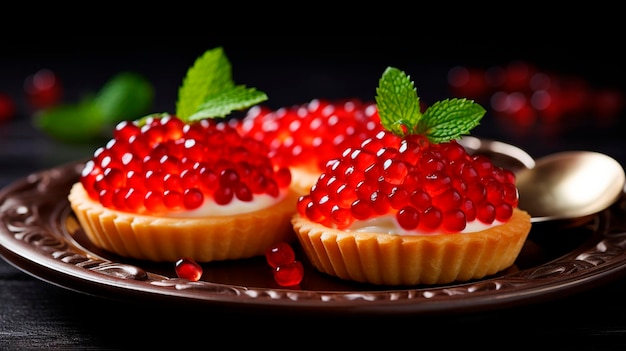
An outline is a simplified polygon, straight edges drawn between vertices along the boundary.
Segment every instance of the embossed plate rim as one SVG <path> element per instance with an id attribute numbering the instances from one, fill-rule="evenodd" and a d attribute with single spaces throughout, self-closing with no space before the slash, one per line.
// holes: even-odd
<path id="1" fill-rule="evenodd" d="M 624 274 L 626 266 L 626 233 L 610 233 L 610 228 L 599 228 L 596 232 L 602 232 L 567 254 L 545 264 L 504 275 L 472 282 L 440 286 L 375 290 L 314 290 L 256 287 L 216 283 L 208 281 L 193 282 L 159 275 L 135 265 L 107 260 L 67 239 L 67 228 L 54 218 L 65 218 L 71 212 L 65 196 L 70 184 L 77 178 L 83 163 L 78 161 L 31 174 L 0 190 L 0 256 L 19 269 L 43 281 L 81 293 L 115 299 L 145 301 L 159 300 L 196 305 L 236 307 L 246 311 L 270 307 L 275 311 L 354 314 L 405 314 L 454 313 L 481 310 L 488 310 L 546 300 L 582 291 L 617 278 Z M 36 217 L 29 213 L 45 207 L 38 193 L 53 192 L 52 200 L 59 202 L 53 209 L 59 213 L 44 215 L 44 223 L 27 224 Z M 610 221 L 608 210 L 597 215 L 602 224 Z M 34 191 L 33 202 L 27 191 Z"/>

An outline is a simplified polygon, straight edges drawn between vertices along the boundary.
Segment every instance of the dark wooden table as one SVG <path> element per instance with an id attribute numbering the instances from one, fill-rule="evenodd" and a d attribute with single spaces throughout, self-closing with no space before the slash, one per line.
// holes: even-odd
<path id="1" fill-rule="evenodd" d="M 618 276 L 560 297 L 488 310 L 439 315 L 301 315 L 297 313 L 280 313 L 210 308 L 184 305 L 131 301 L 107 298 L 69 289 L 33 276 L 4 260 L 0 260 L 0 349 L 75 349 L 94 350 L 174 346 L 180 348 L 196 345 L 206 349 L 225 345 L 279 348 L 333 345 L 336 341 L 355 346 L 381 341 L 392 347 L 399 345 L 421 348 L 429 344 L 478 348 L 558 345 L 563 349 L 622 349 L 626 344 L 626 277 Z M 51 68 L 62 78 L 67 100 L 75 100 L 86 91 L 96 91 L 113 74 L 122 70 L 134 70 L 147 76 L 156 86 L 156 112 L 173 110 L 178 86 L 187 68 L 199 54 L 215 44 L 211 44 L 176 53 L 173 49 L 157 57 L 127 49 L 109 52 L 82 53 L 70 50 L 41 57 L 28 53 L 0 58 L 0 91 L 8 92 L 18 100 L 19 110 L 14 119 L 0 123 L 0 186 L 4 187 L 30 174 L 89 156 L 94 149 L 90 146 L 72 146 L 53 140 L 32 126 L 30 113 L 23 99 L 22 82 L 26 76 L 42 68 Z M 386 66 L 395 65 L 410 73 L 422 95 L 429 99 L 447 97 L 446 75 L 458 58 L 452 55 L 417 57 L 403 51 L 367 56 L 365 50 L 338 52 L 263 52 L 237 47 L 233 50 L 226 49 L 233 63 L 236 80 L 267 92 L 274 107 L 303 103 L 317 97 L 336 98 L 350 96 L 373 99 L 378 78 Z M 609 128 L 587 127 L 549 138 L 538 134 L 516 135 L 496 122 L 489 113 L 475 135 L 516 143 L 536 157 L 555 151 L 580 148 L 605 152 L 626 165 L 626 144 L 620 131 L 625 117 L 623 111 Z M 579 65 L 583 60 L 560 66 L 556 57 L 540 62 L 541 53 L 527 55 L 549 69 L 582 76 L 604 86 L 624 88 L 624 72 L 614 70 L 617 60 L 611 60 L 608 66 Z M 485 66 L 522 58 L 510 50 L 490 57 Z M 476 56 L 457 64 L 478 63 Z"/>

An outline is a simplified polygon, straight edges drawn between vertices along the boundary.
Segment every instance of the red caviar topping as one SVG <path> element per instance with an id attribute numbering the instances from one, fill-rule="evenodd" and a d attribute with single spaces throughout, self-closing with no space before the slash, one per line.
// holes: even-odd
<path id="1" fill-rule="evenodd" d="M 140 213 L 154 213 L 177 210 L 192 210 L 200 207 L 207 198 L 219 204 L 227 204 L 236 199 L 243 201 L 252 201 L 255 194 L 267 194 L 275 197 L 279 195 L 279 190 L 288 187 L 291 181 L 291 174 L 288 168 L 276 166 L 268 155 L 269 149 L 263 143 L 241 135 L 237 130 L 226 124 L 208 120 L 186 123 L 173 116 L 167 115 L 161 118 L 147 118 L 143 126 L 127 121 L 119 123 L 114 130 L 113 139 L 95 152 L 93 158 L 86 163 L 80 179 L 91 198 L 99 201 L 104 206 L 119 210 Z"/>
<path id="2" fill-rule="evenodd" d="M 409 135 L 402 138 L 387 132 L 380 132 L 374 137 L 363 141 L 361 146 L 348 149 L 338 158 L 330 162 L 309 194 L 299 198 L 297 209 L 299 213 L 313 221 L 341 229 L 348 228 L 355 220 L 365 220 L 384 214 L 393 214 L 404 229 L 432 232 L 456 232 L 464 230 L 468 222 L 477 219 L 486 224 L 509 219 L 518 202 L 518 194 L 515 184 L 515 177 L 512 172 L 496 166 L 486 157 L 468 154 L 464 148 L 455 141 L 440 143 L 431 143 L 423 136 Z"/>
<path id="3" fill-rule="evenodd" d="M 271 149 L 271 153 L 282 166 L 309 167 L 313 170 L 323 171 L 329 158 L 338 157 L 338 153 L 350 146 L 357 146 L 364 140 L 382 130 L 375 103 L 365 103 L 356 99 L 352 99 L 341 101 L 330 101 L 319 99 L 315 99 L 306 104 L 273 110 L 260 106 L 253 106 L 242 121 L 233 120 L 238 130 L 256 140 L 265 142 Z"/>

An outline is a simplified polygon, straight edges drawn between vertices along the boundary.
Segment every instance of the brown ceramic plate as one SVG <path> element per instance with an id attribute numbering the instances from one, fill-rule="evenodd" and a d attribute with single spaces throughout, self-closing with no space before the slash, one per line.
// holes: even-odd
<path id="1" fill-rule="evenodd" d="M 381 314 L 417 314 L 482 311 L 546 300 L 585 290 L 621 276 L 626 270 L 626 196 L 608 209 L 569 227 L 535 225 L 515 265 L 496 275 L 475 281 L 437 286 L 384 287 L 341 281 L 315 271 L 298 250 L 298 255 L 305 264 L 305 276 L 298 288 L 282 288 L 275 283 L 270 269 L 262 258 L 205 264 L 203 278 L 196 283 L 176 278 L 173 264 L 158 264 L 121 258 L 90 245 L 75 218 L 66 198 L 71 184 L 77 181 L 83 162 L 75 162 L 32 174 L 11 184 L 0 191 L 0 253 L 5 260 L 27 273 L 50 283 L 82 293 L 115 299 L 177 303 L 241 309 L 245 311 L 268 308 L 277 311 L 304 313 Z"/>

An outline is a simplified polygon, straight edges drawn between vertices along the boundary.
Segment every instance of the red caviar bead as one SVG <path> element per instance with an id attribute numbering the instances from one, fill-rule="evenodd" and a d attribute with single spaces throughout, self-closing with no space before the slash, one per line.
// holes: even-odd
<path id="1" fill-rule="evenodd" d="M 267 262 L 270 267 L 274 268 L 281 265 L 285 265 L 291 263 L 295 260 L 295 253 L 292 247 L 288 243 L 284 242 L 280 242 L 268 248 L 265 252 L 265 257 Z"/>
<path id="2" fill-rule="evenodd" d="M 476 208 L 473 201 L 469 199 L 465 199 L 461 205 L 461 209 L 465 214 L 467 221 L 472 221 L 476 219 Z"/>
<path id="3" fill-rule="evenodd" d="M 183 197 L 181 193 L 177 191 L 170 190 L 166 190 L 163 194 L 163 201 L 166 207 L 173 210 L 178 209 L 182 201 Z"/>
<path id="4" fill-rule="evenodd" d="M 203 272 L 202 266 L 193 260 L 189 258 L 182 258 L 177 260 L 175 264 L 175 272 L 179 278 L 188 280 L 193 281 L 199 281 L 202 276 Z"/>
<path id="5" fill-rule="evenodd" d="M 432 200 L 430 196 L 424 191 L 418 188 L 409 195 L 409 199 L 412 206 L 413 206 L 421 212 L 425 211 L 427 209 L 432 206 Z"/>
<path id="6" fill-rule="evenodd" d="M 459 232 L 465 229 L 467 221 L 465 214 L 462 210 L 458 209 L 451 209 L 443 213 L 443 217 L 442 222 L 444 229 L 450 232 Z"/>
<path id="7" fill-rule="evenodd" d="M 425 210 L 422 214 L 420 221 L 420 225 L 422 226 L 424 230 L 428 231 L 432 231 L 437 229 L 441 224 L 443 220 L 443 213 L 438 208 L 434 207 L 430 207 Z"/>
<path id="8" fill-rule="evenodd" d="M 513 211 L 513 207 L 509 204 L 507 203 L 503 203 L 495 207 L 495 219 L 499 221 L 505 221 L 509 219 L 512 215 Z"/>
<path id="9" fill-rule="evenodd" d="M 411 230 L 416 228 L 419 224 L 420 215 L 418 210 L 410 206 L 405 206 L 399 210 L 396 216 L 399 223 L 404 229 Z"/>
<path id="10" fill-rule="evenodd" d="M 351 213 L 349 209 L 340 207 L 336 205 L 331 208 L 330 216 L 331 220 L 340 228 L 346 228 L 353 223 L 354 219 L 352 218 Z"/>
<path id="11" fill-rule="evenodd" d="M 290 286 L 297 286 L 302 281 L 304 273 L 304 269 L 302 263 L 296 260 L 290 263 L 284 265 L 280 265 L 274 268 L 274 278 L 277 283 L 281 286 L 289 287 Z"/>
<path id="12" fill-rule="evenodd" d="M 351 212 L 354 218 L 360 220 L 368 219 L 371 215 L 373 211 L 371 207 L 367 202 L 366 200 L 361 199 L 357 199 L 352 203 L 351 208 Z M 307 214 L 308 216 L 308 211 Z"/>
<path id="13" fill-rule="evenodd" d="M 164 203 L 163 197 L 161 193 L 154 191 L 148 191 L 145 196 L 144 201 L 144 207 L 150 212 L 157 213 L 165 211 L 167 208 Z M 100 202 L 105 206 L 106 206 L 101 200 Z"/>
<path id="14" fill-rule="evenodd" d="M 185 208 L 191 210 L 195 209 L 199 207 L 203 204 L 204 200 L 204 196 L 201 191 L 196 188 L 187 188 L 183 193 L 183 202 Z"/>
<path id="15" fill-rule="evenodd" d="M 496 209 L 492 204 L 485 202 L 480 202 L 482 203 L 478 203 L 476 214 L 476 218 L 482 222 L 488 224 L 492 224 L 496 217 Z"/>

